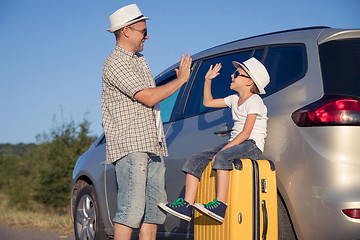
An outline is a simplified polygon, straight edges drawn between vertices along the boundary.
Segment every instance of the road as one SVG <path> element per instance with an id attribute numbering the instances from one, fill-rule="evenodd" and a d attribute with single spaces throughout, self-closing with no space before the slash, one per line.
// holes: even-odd
<path id="1" fill-rule="evenodd" d="M 63 234 L 51 232 L 38 231 L 34 230 L 23 229 L 15 228 L 0 226 L 0 240 L 17 240 L 21 239 L 26 240 L 57 240 L 62 239 L 71 240 L 75 240 L 75 237 L 72 235 Z"/>

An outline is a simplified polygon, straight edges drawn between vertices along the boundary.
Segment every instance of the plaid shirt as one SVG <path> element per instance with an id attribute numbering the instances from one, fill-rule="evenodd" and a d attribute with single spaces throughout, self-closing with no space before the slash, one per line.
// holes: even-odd
<path id="1" fill-rule="evenodd" d="M 162 147 L 160 147 L 156 125 L 155 112 L 153 107 L 149 107 L 133 98 L 137 92 L 145 89 L 155 87 L 155 82 L 152 74 L 144 56 L 138 53 L 134 54 L 117 45 L 105 61 L 103 69 L 102 80 L 102 102 L 101 100 L 102 109 L 103 125 L 106 138 L 106 163 L 110 164 L 133 152 L 146 152 L 152 155 L 162 155 L 167 156 L 167 148 L 164 136 L 162 133 Z"/>

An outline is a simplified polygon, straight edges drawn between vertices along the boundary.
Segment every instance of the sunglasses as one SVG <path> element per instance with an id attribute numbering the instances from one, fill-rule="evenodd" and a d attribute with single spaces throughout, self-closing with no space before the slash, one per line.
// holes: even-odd
<path id="1" fill-rule="evenodd" d="M 147 29 L 141 30 L 136 29 L 128 26 L 128 28 L 132 29 L 133 30 L 137 31 L 143 34 L 143 38 L 145 38 L 147 35 Z"/>
<path id="2" fill-rule="evenodd" d="M 240 73 L 236 70 L 233 72 L 234 78 L 234 79 L 238 77 L 238 76 L 242 76 L 248 78 L 252 78 L 248 76 Z"/>

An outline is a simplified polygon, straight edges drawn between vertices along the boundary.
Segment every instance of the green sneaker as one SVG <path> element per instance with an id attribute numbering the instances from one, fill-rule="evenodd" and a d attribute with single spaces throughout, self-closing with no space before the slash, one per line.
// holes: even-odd
<path id="1" fill-rule="evenodd" d="M 175 216 L 187 221 L 190 221 L 192 217 L 193 207 L 192 205 L 191 205 L 182 198 L 179 198 L 171 204 L 159 203 L 158 206 L 165 211 Z"/>
<path id="2" fill-rule="evenodd" d="M 214 201 L 207 203 L 209 204 L 205 204 L 195 203 L 194 206 L 195 208 L 202 213 L 207 215 L 211 217 L 220 222 L 223 222 L 225 215 L 227 207 L 227 205 L 219 201 L 215 198 Z"/>

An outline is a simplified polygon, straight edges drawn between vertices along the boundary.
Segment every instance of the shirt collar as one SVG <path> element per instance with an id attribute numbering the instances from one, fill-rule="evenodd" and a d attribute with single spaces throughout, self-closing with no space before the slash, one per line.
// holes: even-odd
<path id="1" fill-rule="evenodd" d="M 137 58 L 142 56 L 143 55 L 139 53 L 135 53 L 135 54 L 127 50 L 119 45 L 116 45 L 115 47 L 115 51 L 118 53 L 126 55 L 133 58 Z"/>

